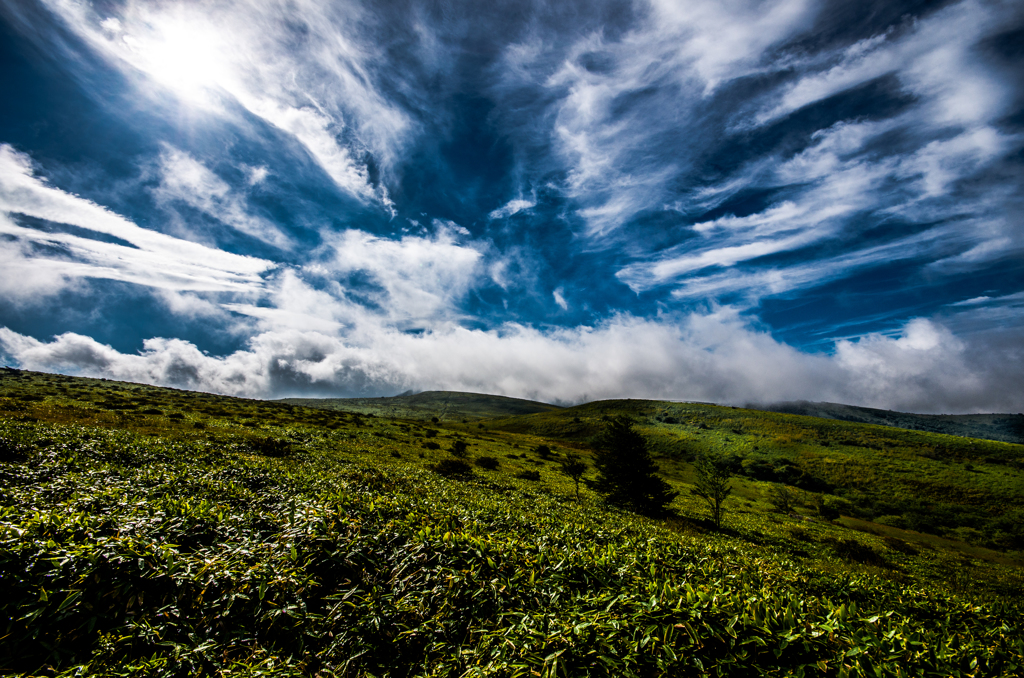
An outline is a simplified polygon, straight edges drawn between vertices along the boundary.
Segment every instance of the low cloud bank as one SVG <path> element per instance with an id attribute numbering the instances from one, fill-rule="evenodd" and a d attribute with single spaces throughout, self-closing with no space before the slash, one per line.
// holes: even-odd
<path id="1" fill-rule="evenodd" d="M 185 340 L 153 338 L 136 354 L 125 354 L 82 335 L 66 333 L 46 343 L 0 327 L 0 349 L 8 361 L 22 368 L 101 377 L 258 398 L 284 397 L 294 395 L 347 396 L 392 395 L 408 390 L 442 389 L 492 393 L 566 404 L 620 397 L 714 401 L 725 404 L 803 399 L 835 402 L 914 412 L 1016 412 L 1024 409 L 1022 349 L 1014 342 L 1000 343 L 996 335 L 959 339 L 938 323 L 923 319 L 912 320 L 896 338 L 878 335 L 837 343 L 831 355 L 803 353 L 748 325 L 734 310 L 722 309 L 707 313 L 651 320 L 619 315 L 598 326 L 544 331 L 512 324 L 490 331 L 464 329 L 454 325 L 418 335 L 385 328 L 374 334 L 363 331 L 359 342 L 315 331 L 268 330 L 251 338 L 248 348 L 222 357 L 209 356 Z"/>

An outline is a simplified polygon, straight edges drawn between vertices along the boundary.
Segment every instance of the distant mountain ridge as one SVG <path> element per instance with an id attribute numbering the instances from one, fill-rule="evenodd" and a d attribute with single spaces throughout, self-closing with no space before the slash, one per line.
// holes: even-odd
<path id="1" fill-rule="evenodd" d="M 329 410 L 341 410 L 371 415 L 424 420 L 437 418 L 441 421 L 475 420 L 550 412 L 565 409 L 560 406 L 524 399 L 485 394 L 451 391 L 426 391 L 418 393 L 404 393 L 398 396 L 369 398 L 286 398 L 278 401 L 290 404 Z M 747 409 L 801 415 L 858 423 L 863 423 L 1019 444 L 1024 444 L 1024 414 L 927 415 L 901 412 L 827 402 L 789 401 L 772 404 L 748 404 Z"/>
<path id="2" fill-rule="evenodd" d="M 471 420 L 555 411 L 563 408 L 555 405 L 529 400 L 495 395 L 447 391 L 426 391 L 413 394 L 407 393 L 391 397 L 365 398 L 288 398 L 278 401 L 291 404 L 322 409 L 342 410 L 397 418 L 429 420 L 436 417 L 441 421 Z"/>
<path id="3" fill-rule="evenodd" d="M 810 416 L 828 419 L 888 426 L 899 428 L 1020 444 L 1024 444 L 1024 414 L 998 414 L 936 415 L 917 414 L 824 402 L 792 401 L 765 405 L 746 405 L 749 409 Z"/>

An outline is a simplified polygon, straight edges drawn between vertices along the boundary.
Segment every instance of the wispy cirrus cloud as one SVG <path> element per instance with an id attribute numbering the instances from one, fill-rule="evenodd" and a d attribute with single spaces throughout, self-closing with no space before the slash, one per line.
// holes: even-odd
<path id="1" fill-rule="evenodd" d="M 267 260 L 233 254 L 143 228 L 97 204 L 49 185 L 33 173 L 31 159 L 7 145 L 0 146 L 0 231 L 16 245 L 5 252 L 11 260 L 4 271 L 5 285 L 15 299 L 19 294 L 21 272 L 30 268 L 36 271 L 27 281 L 35 281 L 21 287 L 26 295 L 58 291 L 67 281 L 79 278 L 107 278 L 161 289 L 250 293 L 258 292 L 263 284 L 261 275 L 275 266 Z M 22 216 L 79 229 L 75 232 L 34 228 L 19 224 L 16 220 Z"/>
<path id="2" fill-rule="evenodd" d="M 683 3 L 653 2 L 630 29 L 611 36 L 600 30 L 586 34 L 565 48 L 540 32 L 506 48 L 502 81 L 496 90 L 514 97 L 531 88 L 543 92 L 549 108 L 538 119 L 545 121 L 554 152 L 566 172 L 565 192 L 575 200 L 590 235 L 601 238 L 614 232 L 641 211 L 669 200 L 671 183 L 691 171 L 707 130 L 709 110 L 716 89 L 726 82 L 759 71 L 766 51 L 810 26 L 817 9 L 805 0 L 721 3 L 693 0 Z"/>
<path id="3" fill-rule="evenodd" d="M 503 91 L 519 97 L 534 73 L 534 88 L 547 96 L 543 120 L 565 177 L 564 189 L 585 229 L 587 247 L 626 248 L 630 258 L 615 275 L 637 293 L 667 287 L 675 298 L 687 299 L 719 289 L 742 293 L 752 304 L 776 290 L 809 289 L 861 268 L 884 263 L 896 249 L 860 236 L 891 223 L 931 224 L 938 229 L 932 236 L 904 240 L 904 260 L 935 256 L 945 262 L 934 271 L 983 265 L 991 257 L 1004 257 L 1022 229 L 1008 196 L 1019 193 L 1018 170 L 1003 171 L 1023 141 L 995 124 L 1014 109 L 1013 84 L 981 45 L 1021 17 L 1011 4 L 964 1 L 907 20 L 894 13 L 891 21 L 852 41 L 807 41 L 813 28 L 840 33 L 830 10 L 817 3 L 655 3 L 627 31 L 586 33 L 561 51 L 539 33 L 506 49 Z M 637 219 L 656 211 L 676 213 L 685 224 L 676 243 L 661 232 L 648 249 Z M 852 106 L 858 88 L 878 83 L 884 103 Z M 833 269 L 799 261 L 817 250 L 853 265 Z M 984 229 L 951 239 L 942 224 L 990 224 Z M 775 196 L 752 211 L 743 201 L 758 193 Z M 795 115 L 815 106 L 814 122 L 796 121 Z M 723 145 L 733 148 L 733 155 L 715 155 Z"/>
<path id="4" fill-rule="evenodd" d="M 626 395 L 740 402 L 803 398 L 932 411 L 1020 408 L 1007 365 L 1018 364 L 1024 220 L 1019 34 L 1024 12 L 1012 2 L 969 0 L 912 4 L 823 0 L 602 0 L 514 3 L 274 0 L 180 1 L 0 0 L 0 20 L 13 22 L 15 83 L 46 82 L 45 96 L 24 85 L 17 94 L 32 110 L 0 112 L 7 147 L 0 147 L 0 313 L 42 297 L 105 315 L 127 297 L 174 316 L 174 326 L 130 319 L 103 336 L 84 320 L 58 328 L 20 307 L 0 318 L 6 355 L 25 366 L 79 371 L 249 395 L 390 394 L 412 388 L 458 388 L 564 401 Z M 27 151 L 46 168 L 47 182 L 13 146 Z"/>
<path id="5" fill-rule="evenodd" d="M 488 218 L 493 220 L 496 219 L 503 219 L 523 211 L 528 210 L 536 206 L 536 199 L 530 200 L 518 198 L 510 201 L 501 207 L 494 210 L 489 213 Z"/>
<path id="6" fill-rule="evenodd" d="M 200 7 L 181 3 L 128 2 L 115 7 L 61 0 L 44 0 L 47 7 L 63 19 L 67 26 L 113 63 L 137 78 L 139 73 L 193 103 L 223 115 L 230 115 L 219 99 L 225 94 L 256 116 L 293 136 L 341 189 L 364 199 L 375 199 L 390 209 L 391 201 L 384 185 L 374 185 L 361 153 L 373 152 L 377 166 L 390 171 L 411 127 L 411 119 L 377 90 L 372 65 L 382 57 L 377 46 L 361 40 L 357 27 L 371 20 L 356 4 L 340 3 L 253 1 L 207 3 Z"/>
<path id="7" fill-rule="evenodd" d="M 178 149 L 165 145 L 159 161 L 160 184 L 153 191 L 161 202 L 181 202 L 245 234 L 281 249 L 291 249 L 295 244 L 290 237 L 268 219 L 252 214 L 245 197 L 232 190 L 228 183 L 190 155 Z M 257 168 L 249 175 L 259 177 L 261 173 Z M 267 172 L 263 167 L 262 174 Z"/>
<path id="8" fill-rule="evenodd" d="M 895 27 L 857 42 L 839 53 L 837 65 L 826 62 L 824 70 L 811 62 L 809 70 L 779 92 L 777 102 L 758 113 L 755 119 L 759 125 L 780 118 L 801 108 L 875 79 L 891 74 L 896 76 L 905 90 L 926 102 L 923 111 L 929 124 L 936 125 L 988 123 L 1002 113 L 1010 100 L 1007 85 L 977 53 L 978 43 L 987 36 L 997 32 L 1021 12 L 1010 3 L 988 3 L 968 0 L 950 5 L 925 18 L 916 20 L 907 27 Z"/>
<path id="9" fill-rule="evenodd" d="M 1005 212 L 1005 202 L 987 200 L 988 190 L 979 195 L 962 194 L 958 200 L 949 200 L 955 186 L 980 175 L 1021 145 L 1021 139 L 1006 136 L 985 126 L 942 140 L 932 141 L 910 153 L 886 156 L 867 150 L 900 123 L 889 122 L 841 124 L 817 134 L 815 145 L 761 173 L 760 185 L 776 189 L 795 185 L 784 202 L 774 203 L 762 211 L 740 217 L 730 214 L 689 227 L 698 237 L 621 269 L 616 275 L 637 292 L 685 280 L 672 294 L 678 298 L 741 292 L 754 304 L 765 296 L 822 284 L 849 274 L 853 270 L 905 259 L 930 258 L 935 272 L 958 263 L 977 266 L 992 258 L 1002 258 L 1021 245 L 1010 243 L 1021 230 L 1019 219 Z M 932 223 L 923 234 L 912 228 L 908 236 L 884 243 L 858 240 L 856 233 L 893 219 L 910 223 Z M 783 265 L 767 257 L 834 242 L 844 253 L 806 263 L 798 257 Z M 726 270 L 747 263 L 743 270 Z"/>

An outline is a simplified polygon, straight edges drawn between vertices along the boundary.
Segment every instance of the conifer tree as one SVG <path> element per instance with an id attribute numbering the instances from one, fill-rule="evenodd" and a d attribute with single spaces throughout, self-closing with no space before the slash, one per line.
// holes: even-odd
<path id="1" fill-rule="evenodd" d="M 657 475 L 657 466 L 649 453 L 646 440 L 635 430 L 635 422 L 627 416 L 620 416 L 610 420 L 609 426 L 593 440 L 595 451 L 594 462 L 598 475 L 595 487 L 611 503 L 629 508 L 643 514 L 654 515 L 663 513 L 678 493 L 672 490 L 670 485 Z"/>

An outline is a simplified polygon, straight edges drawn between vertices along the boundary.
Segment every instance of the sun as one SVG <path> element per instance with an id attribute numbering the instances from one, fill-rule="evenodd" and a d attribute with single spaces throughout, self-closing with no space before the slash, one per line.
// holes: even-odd
<path id="1" fill-rule="evenodd" d="M 171 89 L 181 97 L 194 103 L 209 103 L 212 93 L 226 84 L 230 76 L 229 59 L 222 39 L 212 27 L 199 22 L 173 18 L 151 22 L 148 26 L 151 30 L 135 35 L 124 34 L 122 40 L 132 53 L 132 63 L 161 84 Z"/>

